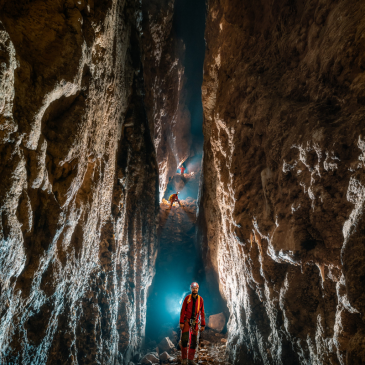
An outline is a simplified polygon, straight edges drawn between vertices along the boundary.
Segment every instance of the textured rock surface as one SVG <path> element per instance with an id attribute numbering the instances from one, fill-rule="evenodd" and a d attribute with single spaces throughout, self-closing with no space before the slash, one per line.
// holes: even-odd
<path id="1" fill-rule="evenodd" d="M 184 91 L 185 78 L 184 73 L 184 57 L 185 47 L 183 43 L 175 38 L 173 31 L 174 0 L 152 0 L 143 2 L 143 25 L 144 75 L 146 82 L 150 87 L 146 91 L 146 105 L 149 119 L 154 135 L 154 142 L 159 170 L 160 201 L 162 199 L 170 177 L 174 175 L 178 166 L 190 156 L 191 141 L 190 124 L 190 114 L 186 104 L 186 91 Z"/>
<path id="2" fill-rule="evenodd" d="M 212 268 L 219 276 L 221 293 L 226 297 L 231 316 L 229 324 L 229 352 L 231 361 L 236 364 L 364 364 L 365 286 L 364 216 L 365 188 L 364 158 L 365 148 L 365 72 L 364 53 L 365 3 L 357 0 L 329 1 L 324 0 L 257 2 L 246 0 L 209 0 L 206 35 L 207 45 L 203 89 L 205 145 L 200 220 L 206 234 L 203 246 L 208 268 Z"/>
<path id="3" fill-rule="evenodd" d="M 226 319 L 223 313 L 219 313 L 219 314 L 210 315 L 208 319 L 208 321 L 207 326 L 212 329 L 218 332 L 221 332 L 223 329 L 226 323 Z"/>
<path id="4" fill-rule="evenodd" d="M 143 84 L 140 49 L 140 22 L 142 11 L 135 1 L 97 1 L 77 0 L 12 1 L 0 0 L 0 223 L 0 345 L 1 364 L 126 364 L 140 348 L 145 325 L 147 289 L 152 279 L 156 250 L 155 240 L 158 187 L 158 168 L 143 101 Z"/>
<path id="5" fill-rule="evenodd" d="M 171 340 L 167 337 L 163 338 L 158 345 L 160 352 L 171 352 L 175 347 Z"/>

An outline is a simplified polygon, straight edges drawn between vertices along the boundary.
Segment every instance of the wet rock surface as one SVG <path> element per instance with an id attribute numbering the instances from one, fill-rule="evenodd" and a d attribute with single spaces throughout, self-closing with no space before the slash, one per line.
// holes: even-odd
<path id="1" fill-rule="evenodd" d="M 0 206 L 0 364 L 126 364 L 139 353 L 145 331 L 147 289 L 153 278 L 156 253 L 156 218 L 158 211 L 158 167 L 144 103 L 144 86 L 140 38 L 142 10 L 135 1 L 14 1 L 0 0 Z"/>
<path id="2" fill-rule="evenodd" d="M 203 86 L 204 128 L 205 136 L 202 195 L 199 209 L 203 251 L 207 270 L 213 270 L 219 278 L 221 293 L 225 296 L 230 312 L 228 347 L 231 362 L 236 364 L 365 364 L 362 336 L 364 332 L 365 239 L 363 210 L 365 185 L 364 164 L 364 39 L 358 36 L 365 31 L 365 3 L 357 1 L 324 1 L 256 3 L 251 1 L 209 0 L 206 34 L 207 48 Z"/>

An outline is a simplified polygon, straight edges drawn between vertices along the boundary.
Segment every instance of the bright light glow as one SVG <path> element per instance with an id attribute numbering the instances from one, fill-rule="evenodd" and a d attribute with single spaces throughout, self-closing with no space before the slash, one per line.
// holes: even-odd
<path id="1" fill-rule="evenodd" d="M 183 301 L 187 293 L 184 293 L 181 297 L 181 294 L 173 294 L 168 296 L 165 300 L 167 311 L 172 315 L 176 315 L 180 313 Z"/>

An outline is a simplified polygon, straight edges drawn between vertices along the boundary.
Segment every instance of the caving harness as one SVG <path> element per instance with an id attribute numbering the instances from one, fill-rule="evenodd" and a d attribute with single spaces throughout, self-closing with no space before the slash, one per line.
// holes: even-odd
<path id="1" fill-rule="evenodd" d="M 199 311 L 200 313 L 200 300 L 201 298 L 198 294 L 197 303 L 197 314 L 195 318 L 193 320 L 192 318 L 188 320 L 187 318 L 187 320 L 189 323 L 190 328 L 195 329 L 196 324 L 198 324 L 198 333 L 200 329 Z M 188 299 L 187 304 L 188 305 L 192 299 L 192 294 L 190 294 Z M 180 344 L 181 342 L 182 330 L 180 333 Z"/>
<path id="2" fill-rule="evenodd" d="M 184 304 L 186 300 L 185 307 L 182 308 L 181 316 L 184 310 L 184 324 L 180 336 L 180 342 L 179 342 L 182 352 L 182 356 L 184 359 L 183 351 L 188 351 L 188 358 L 193 360 L 197 347 L 199 347 L 199 341 L 201 326 L 200 326 L 203 314 L 203 312 L 201 318 L 199 318 L 200 314 L 204 307 L 203 300 L 196 292 L 197 297 L 192 293 L 184 299 Z M 190 287 L 192 291 L 195 289 L 199 289 L 199 283 L 193 282 Z M 190 319 L 187 315 L 187 310 L 190 304 L 191 310 Z M 189 330 L 186 328 L 189 327 Z"/>
<path id="3" fill-rule="evenodd" d="M 173 201 L 178 200 L 178 193 L 174 193 L 176 194 L 171 194 L 168 199 L 168 201 L 171 201 L 169 202 Z"/>
<path id="4" fill-rule="evenodd" d="M 197 313 L 195 318 L 193 318 L 189 319 L 189 324 L 191 328 L 195 328 L 195 325 L 198 324 L 198 326 L 200 325 L 199 314 L 201 308 L 200 307 L 200 301 L 201 298 L 198 294 L 197 303 Z M 190 294 L 188 299 L 187 301 L 187 305 L 191 302 L 192 298 L 192 294 Z"/>

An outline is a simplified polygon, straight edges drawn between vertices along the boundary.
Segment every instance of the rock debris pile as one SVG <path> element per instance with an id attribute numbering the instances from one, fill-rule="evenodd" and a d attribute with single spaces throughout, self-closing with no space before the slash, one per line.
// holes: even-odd
<path id="1" fill-rule="evenodd" d="M 227 353 L 226 349 L 227 343 L 227 334 L 222 334 L 211 329 L 208 328 L 200 334 L 199 343 L 194 361 L 198 364 L 203 365 L 231 365 L 227 360 Z M 174 337 L 172 341 L 167 337 L 158 344 L 158 346 L 152 351 L 147 353 L 137 364 L 139 365 L 162 364 L 170 364 L 174 365 L 181 364 L 181 353 L 179 344 Z"/>

